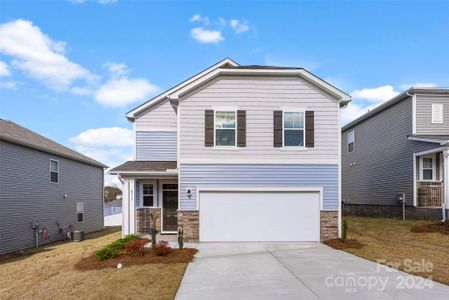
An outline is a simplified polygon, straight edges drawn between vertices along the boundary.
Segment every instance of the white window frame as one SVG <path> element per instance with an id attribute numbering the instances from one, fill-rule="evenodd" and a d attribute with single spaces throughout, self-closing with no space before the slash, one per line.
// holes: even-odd
<path id="1" fill-rule="evenodd" d="M 218 109 L 214 109 L 214 148 L 218 148 L 227 149 L 237 148 L 237 109 L 230 109 L 224 108 L 220 108 Z M 235 141 L 234 145 L 217 145 L 216 142 L 216 129 L 217 131 L 216 124 L 216 116 L 217 112 L 233 112 L 235 117 L 235 126 L 234 131 L 235 137 Z M 232 128 L 217 128 L 220 129 L 226 129 L 230 130 Z"/>
<path id="2" fill-rule="evenodd" d="M 144 182 L 140 182 L 140 187 L 139 185 L 140 192 L 139 207 L 142 208 L 157 208 L 157 190 L 156 192 L 157 186 L 155 182 L 148 182 L 142 181 Z M 148 196 L 153 196 L 153 206 L 144 206 L 144 198 L 143 187 L 145 184 L 152 185 L 153 187 L 153 194 L 144 194 Z"/>
<path id="3" fill-rule="evenodd" d="M 435 124 L 442 124 L 443 122 L 444 115 L 443 108 L 444 110 L 444 105 L 440 103 L 435 103 L 431 104 L 431 113 L 432 123 Z M 440 114 L 438 115 L 436 114 L 436 110 L 439 109 Z"/>
<path id="4" fill-rule="evenodd" d="M 84 223 L 84 217 L 85 213 L 84 206 L 84 202 L 77 202 L 76 205 L 76 219 L 77 223 Z M 82 215 L 82 221 L 79 221 L 78 218 L 78 214 L 81 213 Z M 81 204 L 82 210 L 80 213 L 79 209 L 79 204 Z"/>
<path id="5" fill-rule="evenodd" d="M 348 132 L 346 137 L 347 151 L 348 154 L 351 153 L 355 152 L 355 131 L 350 131 L 352 132 Z M 353 143 L 352 151 L 349 151 L 349 145 L 350 145 L 349 141 L 349 137 L 352 133 L 353 138 L 352 145 Z"/>
<path id="6" fill-rule="evenodd" d="M 436 159 L 435 154 L 430 154 L 432 155 L 427 155 L 421 156 L 419 160 L 420 166 L 420 181 L 427 182 L 436 182 Z M 432 159 L 432 178 L 431 180 L 423 178 L 424 171 L 423 164 L 424 158 L 428 158 Z M 428 168 L 425 169 L 428 170 Z"/>
<path id="7" fill-rule="evenodd" d="M 305 121 L 306 123 L 305 114 L 305 110 L 283 110 L 282 113 L 282 146 L 283 148 L 292 149 L 305 149 L 306 147 L 306 140 Z M 302 113 L 303 115 L 303 128 L 291 128 L 285 129 L 284 126 L 284 116 L 286 112 L 289 113 Z M 303 146 L 286 146 L 285 143 L 285 130 L 302 130 L 303 132 Z"/>
<path id="8" fill-rule="evenodd" d="M 55 184 L 59 184 L 60 178 L 59 160 L 54 159 L 50 159 L 49 162 L 49 182 Z M 58 178 L 57 182 L 53 182 L 51 178 L 51 174 L 52 172 L 57 173 L 58 176 L 56 177 Z M 56 162 L 57 164 L 57 171 L 52 171 L 52 162 Z"/>

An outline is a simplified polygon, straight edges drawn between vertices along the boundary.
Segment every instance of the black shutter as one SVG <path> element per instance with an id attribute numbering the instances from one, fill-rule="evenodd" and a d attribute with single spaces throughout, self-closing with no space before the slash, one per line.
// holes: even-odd
<path id="1" fill-rule="evenodd" d="M 273 122 L 273 127 L 274 133 L 273 131 L 274 141 L 274 147 L 282 147 L 283 145 L 283 138 L 282 127 L 283 129 L 282 122 L 282 111 L 274 111 L 273 114 L 273 118 L 274 124 Z"/>
<path id="2" fill-rule="evenodd" d="M 314 111 L 306 111 L 305 114 L 305 133 L 306 147 L 313 148 L 314 146 Z"/>
<path id="3" fill-rule="evenodd" d="M 214 110 L 205 110 L 205 147 L 213 147 L 214 145 Z"/>
<path id="4" fill-rule="evenodd" d="M 246 111 L 242 110 L 238 110 L 237 113 L 237 146 L 240 147 L 246 147 Z"/>

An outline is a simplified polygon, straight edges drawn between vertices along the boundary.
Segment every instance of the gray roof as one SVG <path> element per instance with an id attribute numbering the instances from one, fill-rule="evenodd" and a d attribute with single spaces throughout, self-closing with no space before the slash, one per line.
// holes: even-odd
<path id="1" fill-rule="evenodd" d="M 409 97 L 414 94 L 449 94 L 449 88 L 421 88 L 417 87 L 417 88 L 412 87 L 407 90 L 380 105 L 342 127 L 342 132 L 346 131 L 356 125 L 366 120 L 388 108 L 401 101 Z"/>
<path id="2" fill-rule="evenodd" d="M 12 143 L 55 155 L 85 163 L 91 165 L 103 168 L 107 168 L 107 166 L 97 161 L 66 147 L 38 134 L 15 123 L 11 121 L 0 119 L 0 140 L 6 141 Z"/>
<path id="3" fill-rule="evenodd" d="M 304 68 L 298 67 L 293 67 L 279 66 L 275 66 L 257 65 L 244 65 L 240 66 L 223 66 L 219 68 L 224 69 L 259 69 L 278 70 L 297 70 L 302 69 Z"/>
<path id="4" fill-rule="evenodd" d="M 144 171 L 153 172 L 165 172 L 169 169 L 173 170 L 177 168 L 177 161 L 128 161 L 110 170 L 109 169 L 109 173 L 114 174 L 125 172 L 146 172 Z"/>

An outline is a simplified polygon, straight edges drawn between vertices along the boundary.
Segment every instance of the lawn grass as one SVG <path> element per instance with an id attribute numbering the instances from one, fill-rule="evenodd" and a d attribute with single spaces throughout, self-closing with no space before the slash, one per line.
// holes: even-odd
<path id="1" fill-rule="evenodd" d="M 422 259 L 433 264 L 433 270 L 430 274 L 434 280 L 449 285 L 449 235 L 435 232 L 431 233 L 427 232 L 420 233 L 412 232 L 411 228 L 417 226 L 436 222 L 409 220 L 405 221 L 393 219 L 386 219 L 346 216 L 345 218 L 348 224 L 348 239 L 355 239 L 366 245 L 360 249 L 350 248 L 343 250 L 350 253 L 373 261 L 384 260 L 394 263 L 399 263 L 403 266 L 404 260 L 409 259 L 415 262 L 421 262 Z M 409 272 L 418 275 L 423 275 L 419 273 Z"/>
<path id="2" fill-rule="evenodd" d="M 101 232 L 89 235 L 87 240 L 79 243 L 58 243 L 42 247 L 38 250 L 25 251 L 23 255 L 12 255 L 0 256 L 0 299 L 173 299 L 179 286 L 187 265 L 186 263 L 159 264 L 150 264 L 134 266 L 125 266 L 121 269 L 106 268 L 98 270 L 86 271 L 78 271 L 73 266 L 83 258 L 89 256 L 95 251 L 119 238 L 121 233 L 116 229 L 109 229 Z"/>

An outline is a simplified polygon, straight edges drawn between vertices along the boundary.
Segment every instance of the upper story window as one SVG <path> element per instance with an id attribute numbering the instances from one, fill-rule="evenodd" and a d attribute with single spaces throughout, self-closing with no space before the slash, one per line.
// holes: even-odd
<path id="1" fill-rule="evenodd" d="M 292 147 L 290 146 L 303 147 L 304 145 L 304 126 L 305 122 L 304 117 L 304 112 L 295 112 L 283 111 L 283 146 Z"/>
<path id="2" fill-rule="evenodd" d="M 236 111 L 216 111 L 215 114 L 215 146 L 236 146 Z"/>
<path id="3" fill-rule="evenodd" d="M 50 182 L 53 183 L 59 183 L 59 162 L 56 160 L 52 160 L 51 158 L 50 163 Z"/>
<path id="4" fill-rule="evenodd" d="M 355 135 L 354 131 L 352 131 L 347 134 L 347 152 L 350 153 L 354 152 L 355 139 Z"/>
<path id="5" fill-rule="evenodd" d="M 152 184 L 151 184 L 146 183 L 142 184 L 142 206 L 145 207 L 153 207 L 154 205 L 154 185 Z"/>
<path id="6" fill-rule="evenodd" d="M 443 123 L 443 104 L 432 104 L 432 123 Z"/>
<path id="7" fill-rule="evenodd" d="M 427 156 L 425 157 L 421 157 L 421 180 L 426 181 L 431 181 L 435 180 L 435 168 L 436 170 L 435 162 L 435 158 L 432 156 Z"/>

